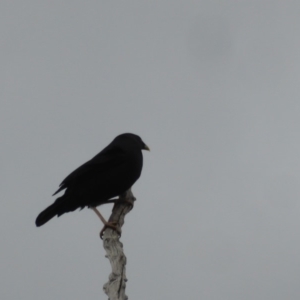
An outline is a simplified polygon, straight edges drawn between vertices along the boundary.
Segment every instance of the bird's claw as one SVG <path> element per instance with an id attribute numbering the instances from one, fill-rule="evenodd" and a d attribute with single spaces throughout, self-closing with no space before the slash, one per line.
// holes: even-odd
<path id="1" fill-rule="evenodd" d="M 114 221 L 110 222 L 107 222 L 104 226 L 100 232 L 100 234 L 99 234 L 101 239 L 103 239 L 103 236 L 106 229 L 109 228 L 116 231 L 117 232 L 119 236 L 121 236 L 121 232 L 118 225 L 118 222 Z"/>

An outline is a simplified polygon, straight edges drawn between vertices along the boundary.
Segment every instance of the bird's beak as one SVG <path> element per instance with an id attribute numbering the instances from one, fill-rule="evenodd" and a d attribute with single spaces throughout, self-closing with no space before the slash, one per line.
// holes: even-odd
<path id="1" fill-rule="evenodd" d="M 145 150 L 150 151 L 150 148 L 145 144 L 143 148 Z"/>

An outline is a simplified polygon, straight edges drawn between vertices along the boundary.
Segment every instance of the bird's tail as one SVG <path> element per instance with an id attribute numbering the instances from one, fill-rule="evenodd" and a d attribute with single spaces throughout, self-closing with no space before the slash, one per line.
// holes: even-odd
<path id="1" fill-rule="evenodd" d="M 40 213 L 36 219 L 36 226 L 39 227 L 43 225 L 51 219 L 56 215 L 60 215 L 64 213 L 61 211 L 62 199 L 60 198 L 58 198 L 55 202 Z"/>

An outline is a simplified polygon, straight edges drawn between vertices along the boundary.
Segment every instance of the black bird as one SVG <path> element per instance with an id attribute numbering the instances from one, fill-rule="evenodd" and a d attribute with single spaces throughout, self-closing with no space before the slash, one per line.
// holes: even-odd
<path id="1" fill-rule="evenodd" d="M 140 176 L 142 170 L 143 162 L 142 150 L 150 150 L 138 135 L 126 133 L 118 136 L 105 148 L 97 155 L 74 171 L 61 182 L 59 189 L 52 195 L 54 195 L 65 189 L 65 193 L 61 197 L 57 198 L 55 202 L 39 214 L 36 220 L 36 226 L 41 226 L 47 222 L 56 215 L 60 216 L 65 213 L 73 211 L 78 208 L 91 207 L 98 215 L 106 227 L 115 228 L 114 224 L 107 223 L 95 206 L 103 204 L 115 202 L 120 200 L 111 200 L 111 198 L 121 195 L 133 185 Z"/>

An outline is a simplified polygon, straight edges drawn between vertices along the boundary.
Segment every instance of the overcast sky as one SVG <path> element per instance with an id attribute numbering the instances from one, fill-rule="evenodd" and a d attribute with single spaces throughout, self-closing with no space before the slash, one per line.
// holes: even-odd
<path id="1" fill-rule="evenodd" d="M 4 300 L 24 300 L 107 299 L 101 288 L 110 274 L 110 266 L 98 235 L 102 225 L 94 213 L 88 209 L 73 212 L 54 219 L 41 228 L 36 228 L 34 222 L 38 213 L 56 200 L 51 195 L 66 175 L 96 154 L 118 134 L 128 132 L 139 134 L 152 150 L 144 154 L 144 168 L 141 177 L 132 189 L 138 200 L 133 210 L 127 215 L 122 237 L 127 258 L 127 294 L 129 299 L 162 300 L 168 299 L 235 300 L 296 300 L 300 298 L 300 103 L 299 99 L 300 61 L 300 1 L 233 1 L 170 0 L 148 1 L 90 1 L 68 0 L 64 1 L 2 0 L 0 4 L 0 140 L 1 144 L 0 277 L 0 298 Z M 107 218 L 110 214 L 111 206 L 99 208 Z"/>

